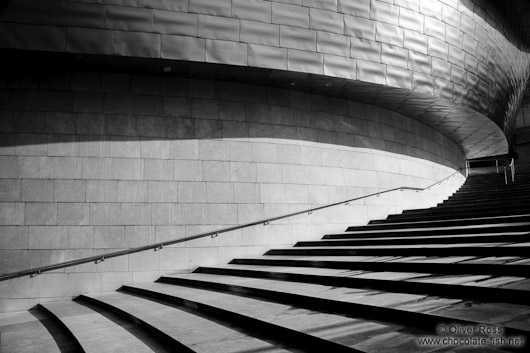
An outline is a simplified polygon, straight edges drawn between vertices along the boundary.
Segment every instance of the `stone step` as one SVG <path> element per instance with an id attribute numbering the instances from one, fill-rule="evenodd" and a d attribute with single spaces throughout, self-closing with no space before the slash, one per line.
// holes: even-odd
<path id="1" fill-rule="evenodd" d="M 434 236 L 414 234 L 412 237 L 405 234 L 397 234 L 397 236 L 388 236 L 370 237 L 369 235 L 338 239 L 338 238 L 332 239 L 328 238 L 316 241 L 301 241 L 296 243 L 294 247 L 318 247 L 322 246 L 326 247 L 335 246 L 354 246 L 377 245 L 399 245 L 444 244 L 480 243 L 517 242 L 521 242 L 530 241 L 530 232 L 506 232 L 502 233 L 468 234 L 434 235 Z"/>
<path id="2" fill-rule="evenodd" d="M 161 303 L 124 292 L 115 292 L 111 293 L 87 294 L 81 296 L 77 301 L 87 301 L 116 313 L 139 325 L 144 329 L 155 335 L 175 349 L 188 352 L 207 353 L 216 351 L 229 353 L 243 352 L 264 351 L 274 353 L 282 353 L 287 351 L 270 343 L 241 332 L 243 327 L 231 327 L 225 323 L 219 323 L 204 317 L 186 307 L 179 308 Z"/>
<path id="3" fill-rule="evenodd" d="M 480 226 L 494 225 L 499 223 L 503 224 L 507 224 L 515 222 L 530 222 L 530 214 L 522 214 L 520 215 L 512 215 L 492 217 L 462 218 L 424 221 L 392 221 L 385 219 L 373 220 L 364 226 L 356 226 L 348 227 L 347 231 L 381 230 L 414 227 L 414 228 L 435 227 L 448 226 L 452 227 L 457 226 L 469 226 L 473 225 Z"/>
<path id="4" fill-rule="evenodd" d="M 354 227 L 348 228 L 348 231 L 341 233 L 326 234 L 322 239 L 347 239 L 370 238 L 403 237 L 445 236 L 454 235 L 478 235 L 492 233 L 498 233 L 502 231 L 503 233 L 526 232 L 530 231 L 530 222 L 515 222 L 513 223 L 505 223 L 478 225 L 449 226 L 445 227 L 415 228 L 416 223 L 408 223 L 409 228 L 390 228 L 373 230 L 369 230 L 365 227 L 362 227 L 363 230 L 358 230 Z"/>
<path id="5" fill-rule="evenodd" d="M 333 287 L 362 288 L 398 293 L 433 295 L 449 298 L 458 298 L 488 302 L 502 302 L 516 304 L 528 304 L 528 298 L 530 294 L 530 282 L 527 278 L 511 276 L 467 275 L 447 275 L 443 276 L 422 272 L 385 272 L 345 271 L 341 269 L 288 267 L 267 267 L 252 265 L 235 265 L 199 267 L 196 272 L 218 275 L 264 278 L 287 281 L 328 285 Z M 502 285 L 512 284 L 520 281 L 518 289 L 503 288 Z"/>
<path id="6" fill-rule="evenodd" d="M 42 303 L 38 306 L 56 318 L 60 323 L 79 344 L 85 353 L 98 353 L 103 352 L 126 353 L 130 352 L 147 353 L 152 353 L 153 351 L 148 344 L 121 325 L 101 314 L 84 305 L 73 301 L 67 301 L 63 302 Z"/>
<path id="7" fill-rule="evenodd" d="M 347 257 L 317 256 L 306 257 L 300 256 L 281 256 L 267 256 L 248 258 L 235 258 L 229 264 L 248 265 L 294 267 L 327 268 L 362 271 L 409 272 L 418 271 L 418 267 L 425 272 L 436 274 L 476 274 L 506 276 L 530 277 L 530 259 L 517 257 L 495 257 L 491 258 L 461 257 L 403 257 L 389 256 L 385 257 L 367 256 L 351 256 Z"/>
<path id="8" fill-rule="evenodd" d="M 405 213 L 398 215 L 389 215 L 387 218 L 390 222 L 421 221 L 419 222 L 436 220 L 473 218 L 484 217 L 494 217 L 529 214 L 530 209 L 510 210 L 505 210 L 501 209 L 499 210 L 479 211 L 479 210 L 463 212 L 452 212 L 450 211 L 438 212 L 413 214 L 412 212 Z"/>
<path id="9" fill-rule="evenodd" d="M 506 205 L 501 203 L 496 205 L 494 204 L 480 205 L 476 206 L 470 205 L 463 205 L 459 204 L 450 206 L 440 207 L 436 207 L 423 209 L 407 210 L 403 211 L 402 215 L 419 214 L 430 214 L 434 215 L 443 214 L 455 214 L 453 213 L 470 214 L 483 213 L 487 214 L 491 212 L 501 211 L 504 212 L 525 211 L 530 212 L 530 204 L 525 204 L 517 203 Z"/>
<path id="10" fill-rule="evenodd" d="M 2 313 L 0 315 L 0 352 L 4 353 L 60 353 L 65 352 L 78 353 L 82 353 L 83 351 L 77 342 L 68 335 L 63 328 L 58 325 L 57 322 L 43 311 L 34 309 L 29 311 Z"/>
<path id="11" fill-rule="evenodd" d="M 486 243 L 482 244 L 467 244 L 430 246 L 382 246 L 378 247 L 374 246 L 370 247 L 363 246 L 353 247 L 306 247 L 282 248 L 272 249 L 266 252 L 266 255 L 283 255 L 314 256 L 415 256 L 476 256 L 480 257 L 491 256 L 509 256 L 524 257 L 528 256 L 530 249 L 530 245 L 519 245 L 515 246 L 507 243 Z"/>
<path id="12" fill-rule="evenodd" d="M 433 332 L 441 324 L 449 322 L 460 325 L 474 325 L 481 324 L 503 326 L 507 335 L 520 335 L 527 338 L 530 330 L 530 323 L 519 320 L 521 313 L 530 311 L 530 307 L 526 305 L 495 303 L 476 303 L 457 299 L 371 290 L 370 289 L 337 287 L 310 283 L 300 283 L 267 279 L 192 273 L 194 274 L 165 276 L 160 279 L 166 283 L 174 283 L 178 289 L 182 286 L 213 289 L 220 292 L 238 294 L 247 297 L 261 298 L 305 308 L 318 308 L 323 311 L 372 320 L 380 320 L 384 322 L 405 325 L 411 328 Z M 504 311 L 502 316 L 491 315 L 492 309 Z M 231 301 L 240 302 L 240 296 Z M 233 304 L 223 302 L 221 303 L 229 305 Z M 176 293 L 170 290 L 170 294 Z M 160 290 L 156 287 L 155 292 Z"/>
<path id="13" fill-rule="evenodd" d="M 302 348 L 312 352 L 379 352 L 382 347 L 406 350 L 412 348 L 416 337 L 413 333 L 401 332 L 405 326 L 360 318 L 339 313 L 322 312 L 311 308 L 246 296 L 188 286 L 180 286 L 164 283 L 148 284 L 129 285 L 124 287 L 125 291 L 130 292 L 189 307 L 208 315 L 213 315 L 228 322 L 237 322 L 242 325 L 260 330 L 269 335 L 294 342 Z M 428 334 L 423 329 L 419 334 Z"/>

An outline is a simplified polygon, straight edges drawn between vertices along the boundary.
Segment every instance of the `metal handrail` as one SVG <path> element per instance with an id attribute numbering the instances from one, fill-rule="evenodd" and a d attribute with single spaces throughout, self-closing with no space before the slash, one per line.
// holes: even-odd
<path id="1" fill-rule="evenodd" d="M 324 209 L 343 204 L 347 205 L 351 202 L 374 196 L 379 196 L 382 194 L 400 190 L 400 191 L 409 190 L 418 192 L 428 190 L 437 185 L 454 176 L 466 168 L 460 168 L 452 174 L 441 180 L 424 188 L 404 186 L 345 200 L 282 215 L 251 222 L 239 225 L 228 227 L 191 236 L 152 244 L 128 249 L 79 259 L 15 272 L 6 274 L 0 275 L 0 281 L 7 280 L 28 275 L 33 277 L 45 272 L 92 262 L 96 264 L 104 261 L 107 259 L 135 253 L 149 250 L 153 250 L 157 251 L 162 249 L 166 246 L 207 237 L 215 238 L 220 234 L 261 224 L 267 225 L 271 222 L 303 214 L 311 215 L 315 211 Z"/>

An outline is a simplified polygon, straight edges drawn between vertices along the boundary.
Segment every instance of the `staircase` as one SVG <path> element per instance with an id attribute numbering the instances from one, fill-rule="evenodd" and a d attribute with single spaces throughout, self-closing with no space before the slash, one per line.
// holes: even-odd
<path id="1" fill-rule="evenodd" d="M 271 250 L 261 257 L 235 259 L 228 265 L 201 267 L 191 274 L 164 276 L 155 283 L 125 286 L 118 292 L 80 295 L 75 301 L 40 304 L 40 309 L 30 313 L 46 323 L 47 330 L 30 325 L 18 328 L 17 337 L 24 337 L 24 345 L 12 346 L 9 352 L 26 352 L 35 347 L 41 352 L 45 340 L 48 344 L 47 352 L 300 352 L 483 352 L 528 351 L 525 343 L 530 336 L 530 173 L 517 175 L 515 183 L 504 184 L 504 175 L 479 175 L 470 177 L 459 191 L 436 208 L 407 211 L 363 226 L 347 228 L 346 232 L 326 235 L 322 240 L 298 242 L 293 248 Z M 461 339 L 461 343 L 433 341 L 418 341 L 419 339 Z M 56 345 L 51 344 L 44 331 L 54 338 Z M 486 343 L 472 343 L 471 339 L 484 339 Z"/>

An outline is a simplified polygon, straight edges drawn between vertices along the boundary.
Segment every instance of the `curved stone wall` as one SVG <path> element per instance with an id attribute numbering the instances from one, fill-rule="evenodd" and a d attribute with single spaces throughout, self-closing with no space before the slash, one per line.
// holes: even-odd
<path id="1" fill-rule="evenodd" d="M 9 48 L 134 57 L 158 58 L 265 68 L 279 71 L 315 74 L 349 80 L 342 95 L 357 95 L 359 82 L 384 85 L 366 98 L 366 86 L 360 86 L 365 94 L 359 97 L 419 119 L 448 135 L 471 157 L 507 152 L 507 144 L 501 132 L 511 133 L 522 90 L 525 86 L 529 71 L 528 56 L 511 32 L 493 1 L 445 0 L 356 1 L 338 0 L 315 1 L 311 0 L 278 1 L 260 0 L 185 0 L 55 1 L 11 0 L 1 15 L 1 28 L 5 35 L 0 43 L 2 47 Z"/>
<path id="2" fill-rule="evenodd" d="M 449 175 L 464 164 L 463 152 L 450 139 L 421 122 L 382 108 L 348 100 L 290 90 L 226 82 L 148 75 L 96 72 L 63 72 L 35 78 L 28 77 L 4 83 L 0 121 L 0 274 L 195 234 L 204 231 L 247 222 L 399 186 L 426 186 Z M 39 301 L 66 298 L 80 293 L 112 290 L 125 283 L 153 280 L 162 272 L 187 271 L 201 264 L 224 263 L 237 256 L 257 255 L 272 247 L 292 244 L 295 240 L 320 238 L 326 231 L 340 231 L 352 224 L 359 224 L 409 208 L 432 206 L 453 192 L 463 182 L 463 175 L 458 176 L 426 192 L 399 192 L 283 221 L 166 248 L 75 267 L 35 277 L 0 282 L 0 306 L 3 311 L 27 309 Z"/>

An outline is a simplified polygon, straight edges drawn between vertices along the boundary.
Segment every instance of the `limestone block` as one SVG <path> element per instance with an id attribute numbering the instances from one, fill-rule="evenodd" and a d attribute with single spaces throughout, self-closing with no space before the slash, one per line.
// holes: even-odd
<path id="1" fill-rule="evenodd" d="M 189 268 L 192 270 L 196 269 L 198 266 L 213 265 L 218 263 L 219 255 L 218 248 L 212 247 L 194 247 L 189 249 L 189 260 L 190 258 Z"/>
<path id="2" fill-rule="evenodd" d="M 152 213 L 151 224 L 154 225 L 171 225 L 175 224 L 180 217 L 180 205 L 172 203 L 154 203 L 151 205 L 152 209 Z"/>
<path id="3" fill-rule="evenodd" d="M 24 223 L 28 225 L 57 225 L 57 204 L 53 203 L 27 203 L 25 208 L 24 219 Z M 13 213 L 14 220 L 16 215 Z M 16 210 L 14 208 L 13 212 Z"/>
<path id="4" fill-rule="evenodd" d="M 149 203 L 156 202 L 178 202 L 178 183 L 174 181 L 150 181 L 147 183 L 148 187 L 147 199 Z"/>
<path id="5" fill-rule="evenodd" d="M 100 274 L 101 291 L 114 291 L 124 285 L 132 283 L 132 273 L 128 272 L 105 272 Z"/>
<path id="6" fill-rule="evenodd" d="M 259 163 L 256 165 L 257 169 L 257 182 L 276 183 L 281 183 L 281 166 L 277 164 L 269 163 Z"/>
<path id="7" fill-rule="evenodd" d="M 134 97 L 134 111 L 135 115 L 139 115 L 137 120 L 138 126 L 137 126 L 140 136 L 149 136 L 151 137 L 162 136 L 156 133 L 162 133 L 161 129 L 165 126 L 165 120 L 160 118 L 163 114 L 163 97 L 155 95 L 146 95 L 136 94 Z M 151 122 L 152 126 L 148 126 Z"/>
<path id="8" fill-rule="evenodd" d="M 127 248 L 127 240 L 125 236 L 125 231 L 124 226 L 94 226 L 94 248 L 98 249 L 103 248 L 107 249 L 109 248 L 118 249 Z"/>
<path id="9" fill-rule="evenodd" d="M 166 122 L 166 118 L 158 116 L 137 116 L 137 130 L 138 136 L 145 137 L 160 137 L 158 138 L 166 137 L 166 128 L 167 126 Z M 160 111 L 158 115 L 162 115 L 162 108 L 159 108 Z M 161 103 L 152 103 L 155 104 L 163 104 Z"/>
<path id="10" fill-rule="evenodd" d="M 117 225 L 121 224 L 121 212 L 119 203 L 90 203 L 90 225 Z"/>
<path id="11" fill-rule="evenodd" d="M 68 273 L 68 280 L 69 296 L 75 296 L 84 293 L 92 293 L 101 291 L 100 274 L 98 273 Z"/>
<path id="12" fill-rule="evenodd" d="M 82 160 L 78 158 L 72 157 L 43 157 L 40 161 L 40 177 L 44 178 L 53 179 L 80 179 L 82 175 Z M 28 177 L 36 177 L 34 175 Z"/>
<path id="13" fill-rule="evenodd" d="M 315 185 L 325 185 L 326 181 L 325 167 L 311 166 L 305 165 L 304 167 L 303 165 L 304 173 L 305 177 L 303 183 Z"/>
<path id="14" fill-rule="evenodd" d="M 127 243 L 127 247 L 129 248 L 141 246 L 151 244 L 155 242 L 155 226 L 125 226 L 125 235 Z"/>
<path id="15" fill-rule="evenodd" d="M 78 136 L 74 135 L 48 135 L 48 147 L 47 156 L 78 156 L 79 150 Z"/>
<path id="16" fill-rule="evenodd" d="M 98 180 L 87 180 L 86 185 L 86 202 L 117 202 L 118 196 L 118 181 Z"/>
<path id="17" fill-rule="evenodd" d="M 226 141 L 221 141 L 199 140 L 198 143 L 199 150 L 198 159 L 203 160 L 225 161 L 227 158 L 226 145 Z"/>
<path id="18" fill-rule="evenodd" d="M 121 203 L 121 220 L 122 224 L 127 225 L 151 225 L 151 204 L 133 203 Z"/>
<path id="19" fill-rule="evenodd" d="M 306 204 L 308 203 L 308 187 L 305 185 L 286 184 L 285 187 L 285 197 L 287 203 Z"/>
<path id="20" fill-rule="evenodd" d="M 24 226 L 2 226 L 0 229 L 0 249 L 26 249 L 28 242 L 28 227 Z"/>
<path id="21" fill-rule="evenodd" d="M 133 283 L 151 283 L 157 280 L 162 274 L 160 271 L 141 271 L 139 272 L 134 272 L 132 273 L 133 277 Z"/>
<path id="22" fill-rule="evenodd" d="M 94 271 L 99 273 L 112 272 L 124 272 L 128 271 L 129 263 L 129 256 L 119 256 L 117 257 L 107 258 L 103 261 L 98 262 L 94 267 L 94 264 L 90 264 L 91 268 L 90 270 L 84 270 L 90 273 Z M 97 255 L 104 255 L 110 251 L 107 249 L 97 249 Z"/>
<path id="23" fill-rule="evenodd" d="M 113 160 L 114 166 L 113 175 L 114 179 L 121 180 L 143 180 L 144 160 L 140 159 L 132 159 L 116 158 Z"/>
<path id="24" fill-rule="evenodd" d="M 68 284 L 68 274 L 64 273 L 46 273 L 31 279 L 34 283 L 35 289 L 35 296 L 38 298 L 44 298 L 65 297 L 69 295 Z M 26 295 L 28 293 L 23 293 Z"/>
<path id="25" fill-rule="evenodd" d="M 282 183 L 290 183 L 297 184 L 304 180 L 305 179 L 304 174 L 304 166 L 300 165 L 296 165 L 284 164 L 281 167 Z"/>
<path id="26" fill-rule="evenodd" d="M 147 202 L 147 183 L 143 181 L 117 181 L 117 202 Z"/>
<path id="27" fill-rule="evenodd" d="M 144 162 L 144 180 L 173 180 L 173 172 L 174 164 L 172 160 L 145 159 Z M 168 144 L 169 147 L 169 141 Z"/>
<path id="28" fill-rule="evenodd" d="M 238 224 L 242 224 L 263 219 L 264 217 L 264 211 L 263 204 L 238 204 Z"/>
<path id="29" fill-rule="evenodd" d="M 222 100 L 221 102 L 220 100 L 219 117 L 222 120 L 246 121 L 246 108 L 245 103 L 237 102 L 226 101 Z"/>
<path id="30" fill-rule="evenodd" d="M 185 231 L 185 226 L 156 226 L 156 242 L 162 242 L 175 240 L 179 239 L 184 238 L 186 234 Z M 176 243 L 178 244 L 171 245 L 171 247 L 184 247 L 184 243 Z"/>
<path id="31" fill-rule="evenodd" d="M 212 161 L 203 161 L 203 180 L 208 181 L 230 181 L 230 162 Z"/>
<path id="32" fill-rule="evenodd" d="M 164 97 L 164 115 L 171 117 L 180 118 L 187 118 L 191 117 L 191 103 L 190 99 L 186 98 L 178 97 Z M 170 123 L 171 119 L 168 119 L 168 124 Z"/>
<path id="33" fill-rule="evenodd" d="M 55 180 L 54 197 L 54 201 L 59 202 L 84 202 L 86 194 L 86 180 Z"/>
<path id="34" fill-rule="evenodd" d="M 227 156 L 228 160 L 233 161 L 252 161 L 252 143 L 248 142 L 231 141 L 227 141 L 226 145 L 227 149 Z"/>
<path id="35" fill-rule="evenodd" d="M 105 135 L 105 118 L 104 114 L 86 113 L 77 113 L 76 126 L 76 133 L 82 135 Z"/>
<path id="36" fill-rule="evenodd" d="M 209 203 L 230 203 L 234 202 L 234 183 L 212 182 L 206 183 L 207 201 Z"/>
<path id="37" fill-rule="evenodd" d="M 140 144 L 136 137 L 118 136 L 112 136 L 110 143 L 110 157 L 127 158 L 140 158 Z"/>
<path id="38" fill-rule="evenodd" d="M 169 247 L 164 249 L 160 253 L 160 270 L 167 271 L 175 271 L 179 270 L 181 271 L 189 268 L 189 248 L 173 248 Z"/>
<path id="39" fill-rule="evenodd" d="M 141 152 L 140 154 L 141 158 L 148 158 L 165 159 L 169 159 L 170 145 L 169 140 L 153 139 L 142 139 L 140 143 L 140 148 Z"/>
<path id="40" fill-rule="evenodd" d="M 62 134 L 74 134 L 76 125 L 76 117 L 75 113 L 67 112 L 59 112 L 54 111 L 50 112 L 45 112 L 45 130 L 47 133 Z"/>
<path id="41" fill-rule="evenodd" d="M 0 268 L 2 273 L 6 273 L 13 272 L 29 268 L 31 267 L 31 256 L 30 252 L 25 249 L 23 250 L 17 250 L 9 249 L 7 250 L 0 250 Z M 6 283 L 9 283 L 9 281 L 5 281 L 0 283 L 0 288 L 4 289 Z M 3 289 L 2 294 L 6 292 Z"/>
<path id="42" fill-rule="evenodd" d="M 278 163 L 278 158 L 277 145 L 273 144 L 265 143 L 253 143 L 253 161 L 255 162 L 274 163 Z"/>
<path id="43" fill-rule="evenodd" d="M 58 250 L 38 249 L 36 250 L 29 250 L 30 255 L 31 259 L 31 267 L 27 268 L 32 268 L 44 266 L 62 262 L 66 261 L 65 260 L 65 250 Z M 63 272 L 63 270 L 58 270 L 58 272 Z"/>
<path id="44" fill-rule="evenodd" d="M 324 204 L 328 203 L 328 201 L 326 187 L 321 185 L 320 186 L 314 185 L 310 185 L 308 188 L 308 203 L 311 204 Z"/>
<path id="45" fill-rule="evenodd" d="M 261 189 L 259 184 L 253 183 L 233 183 L 234 187 L 234 202 L 239 203 L 257 203 L 261 202 Z"/>
<path id="46" fill-rule="evenodd" d="M 230 181 L 235 182 L 256 182 L 257 178 L 257 169 L 255 163 L 245 162 L 230 162 Z"/>
<path id="47" fill-rule="evenodd" d="M 202 182 L 178 182 L 178 190 L 179 202 L 181 203 L 206 202 L 206 183 Z"/>
<path id="48" fill-rule="evenodd" d="M 223 129 L 222 134 L 223 138 L 228 139 L 246 140 L 249 136 L 249 123 L 245 122 L 237 121 L 225 121 L 221 124 Z"/>
<path id="49" fill-rule="evenodd" d="M 93 235 L 94 231 L 92 226 L 62 226 L 61 229 L 61 249 L 89 249 L 93 248 L 94 243 L 93 239 Z"/>
<path id="50" fill-rule="evenodd" d="M 145 251 L 136 253 L 129 255 L 129 271 L 150 271 L 159 270 L 159 261 L 160 251 Z"/>
<path id="51" fill-rule="evenodd" d="M 4 202 L 7 201 L 21 201 L 22 191 L 22 181 L 14 179 L 0 179 L 0 201 Z"/>
<path id="52" fill-rule="evenodd" d="M 180 181 L 198 181 L 202 180 L 202 161 L 182 160 L 174 160 L 174 179 Z"/>
<path id="53" fill-rule="evenodd" d="M 191 104 L 191 116 L 195 119 L 208 119 L 212 120 L 219 119 L 219 100 L 193 98 Z"/>
<path id="54" fill-rule="evenodd" d="M 175 159 L 197 159 L 199 152 L 199 141 L 195 140 L 170 140 L 170 158 Z"/>
<path id="55" fill-rule="evenodd" d="M 179 220 L 179 224 L 186 225 L 201 225 L 210 224 L 210 212 L 209 205 L 207 204 L 186 203 L 181 205 L 181 217 Z"/>
<path id="56" fill-rule="evenodd" d="M 282 204 L 286 202 L 285 185 L 283 184 L 261 184 L 261 199 L 263 203 L 267 204 L 269 203 Z"/>
<path id="57" fill-rule="evenodd" d="M 209 204 L 210 210 L 209 209 L 210 216 L 210 223 L 217 225 L 233 225 L 237 224 L 237 204 Z"/>
<path id="58" fill-rule="evenodd" d="M 85 203 L 58 203 L 57 218 L 57 224 L 62 225 L 89 225 L 89 204 Z"/>
<path id="59" fill-rule="evenodd" d="M 84 157 L 106 157 L 110 156 L 110 146 L 111 144 L 108 136 L 101 136 L 83 135 L 79 137 L 79 146 L 78 150 L 79 156 Z"/>
<path id="60" fill-rule="evenodd" d="M 47 155 L 47 136 L 43 134 L 16 134 L 16 141 L 15 154 L 19 155 L 44 156 Z"/>

